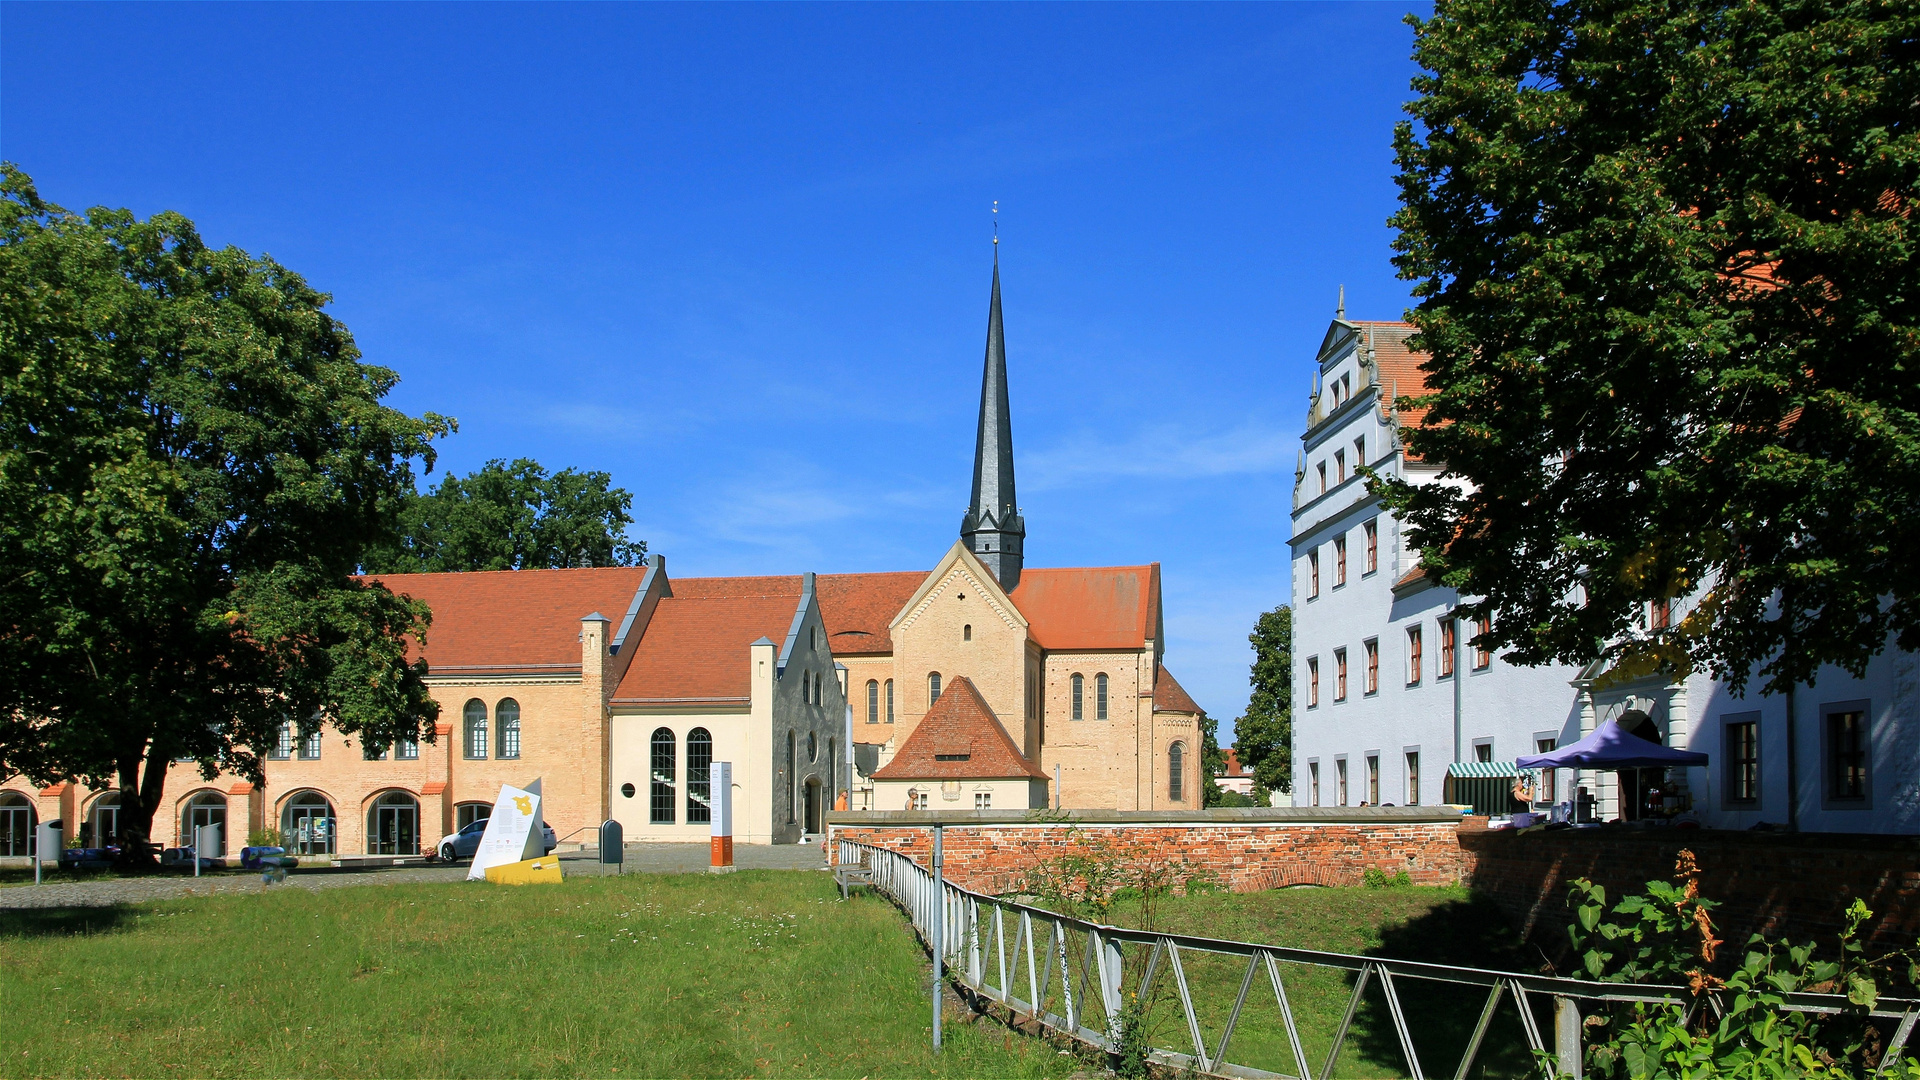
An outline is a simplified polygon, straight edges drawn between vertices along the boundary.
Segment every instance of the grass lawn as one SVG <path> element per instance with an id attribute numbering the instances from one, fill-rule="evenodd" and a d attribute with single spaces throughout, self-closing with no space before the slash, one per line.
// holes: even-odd
<path id="1" fill-rule="evenodd" d="M 1154 928 L 1173 932 L 1318 950 L 1510 970 L 1537 970 L 1541 958 L 1524 953 L 1500 911 L 1462 888 L 1353 888 L 1291 889 L 1242 894 L 1203 893 L 1161 901 Z M 1403 980 L 1396 984 L 1425 1074 L 1452 1076 L 1486 998 L 1479 990 Z M 1312 1074 L 1319 1072 L 1352 992 L 1351 974 L 1282 963 L 1282 974 Z M 1410 1075 L 1377 983 L 1366 994 L 1334 1075 L 1338 1077 L 1394 1077 Z M 1228 1061 L 1276 1072 L 1295 1070 L 1272 990 L 1264 972 L 1257 974 L 1228 1051 Z M 1247 968 L 1244 959 L 1183 953 L 1183 963 L 1209 1053 L 1214 1050 Z M 1520 1023 L 1508 997 L 1476 1061 L 1475 1077 L 1508 1077 L 1525 1074 L 1531 1065 Z M 1191 1042 L 1172 982 L 1163 968 L 1150 1021 L 1155 1044 L 1189 1052 Z M 1121 903 L 1108 920 L 1138 927 L 1141 914 L 1137 906 Z M 1144 964 L 1144 955 L 1128 954 L 1128 964 Z M 1551 1031 L 1542 1010 L 1543 1031 Z"/>
<path id="2" fill-rule="evenodd" d="M 949 1025 L 945 1053 L 929 1052 L 928 964 L 895 907 L 870 895 L 840 904 L 828 874 L 744 871 L 734 875 L 636 875 L 574 879 L 560 885 L 513 888 L 475 883 L 274 890 L 262 895 L 183 899 L 112 909 L 0 912 L 0 1076 L 1030 1076 L 1062 1077 L 1080 1065 L 1045 1043 L 990 1025 Z"/>

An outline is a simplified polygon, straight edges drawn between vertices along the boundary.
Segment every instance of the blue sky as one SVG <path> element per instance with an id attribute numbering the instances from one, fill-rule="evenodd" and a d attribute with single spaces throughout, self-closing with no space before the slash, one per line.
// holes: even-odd
<path id="1" fill-rule="evenodd" d="M 678 575 L 927 569 L 954 539 L 968 496 L 991 258 L 989 209 L 997 199 L 1016 457 L 1031 565 L 1164 564 L 1169 668 L 1223 722 L 1244 708 L 1252 621 L 1288 598 L 1287 517 L 1314 351 L 1344 283 L 1353 316 L 1397 318 L 1409 301 L 1390 264 L 1391 134 L 1414 71 L 1404 4 L 706 6 L 68 5 L 0 4 L 0 155 L 24 168 L 54 203 L 185 212 L 210 242 L 271 254 L 329 293 L 367 358 L 402 373 L 394 406 L 458 417 L 440 467 L 465 473 L 492 456 L 607 470 L 635 496 L 636 530 Z"/>

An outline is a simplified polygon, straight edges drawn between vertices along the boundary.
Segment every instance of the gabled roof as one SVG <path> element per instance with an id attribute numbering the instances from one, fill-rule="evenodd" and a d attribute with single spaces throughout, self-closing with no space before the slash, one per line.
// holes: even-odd
<path id="1" fill-rule="evenodd" d="M 1048 650 L 1142 649 L 1149 638 L 1158 638 L 1160 617 L 1159 570 L 1157 563 L 1144 566 L 1088 568 L 1027 568 L 1009 598 L 1028 621 L 1031 639 Z"/>
<path id="2" fill-rule="evenodd" d="M 1417 397 L 1428 393 L 1427 375 L 1421 368 L 1429 356 L 1409 348 L 1406 341 L 1418 331 L 1412 324 L 1401 321 L 1374 321 L 1356 320 L 1353 324 L 1361 329 L 1364 342 L 1371 341 L 1381 394 L 1380 399 L 1383 418 L 1390 415 L 1396 396 Z M 1399 420 L 1402 428 L 1420 427 L 1429 410 L 1423 406 L 1399 411 Z M 1411 461 L 1420 459 L 1409 451 L 1407 456 Z"/>
<path id="3" fill-rule="evenodd" d="M 926 571 L 817 575 L 816 592 L 832 652 L 837 656 L 889 654 L 894 650 L 889 628 L 892 620 L 902 609 L 928 575 Z"/>
<path id="4" fill-rule="evenodd" d="M 871 775 L 878 780 L 1025 778 L 1047 779 L 1046 775 L 1026 759 L 968 678 L 955 676 L 890 762 Z"/>
<path id="5" fill-rule="evenodd" d="M 370 575 L 393 591 L 427 602 L 433 616 L 424 651 L 431 674 L 452 676 L 538 672 L 562 674 L 581 670 L 580 620 L 591 612 L 625 611 L 644 578 L 646 566 L 624 567 Z M 416 645 L 409 655 L 423 655 Z"/>
<path id="6" fill-rule="evenodd" d="M 612 698 L 616 704 L 673 703 L 745 704 L 751 697 L 751 677 L 748 647 L 759 639 L 784 640 L 793 621 L 801 596 L 802 578 L 795 576 L 679 579 L 672 582 L 673 595 L 661 599 Z"/>
<path id="7" fill-rule="evenodd" d="M 1153 692 L 1153 707 L 1155 712 L 1173 712 L 1205 715 L 1205 711 L 1199 707 L 1162 664 L 1157 666 Z"/>

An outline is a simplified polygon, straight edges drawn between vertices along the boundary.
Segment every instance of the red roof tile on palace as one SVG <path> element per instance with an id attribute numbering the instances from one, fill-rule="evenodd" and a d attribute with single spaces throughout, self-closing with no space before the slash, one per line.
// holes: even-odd
<path id="1" fill-rule="evenodd" d="M 646 567 L 595 568 L 389 575 L 371 577 L 395 592 L 427 602 L 434 618 L 427 633 L 425 655 L 433 673 L 528 671 L 578 672 L 580 664 L 580 619 L 596 611 L 616 621 L 627 609 L 646 572 Z"/>
<path id="2" fill-rule="evenodd" d="M 1164 665 L 1158 665 L 1153 690 L 1154 711 L 1177 712 L 1204 715 L 1204 711 L 1178 683 Z"/>
<path id="3" fill-rule="evenodd" d="M 683 579 L 671 582 L 674 596 L 661 599 L 612 698 L 616 702 L 747 702 L 751 693 L 748 645 L 763 637 L 780 645 L 790 629 L 801 593 L 801 577 Z"/>
<path id="4" fill-rule="evenodd" d="M 927 571 L 820 575 L 816 577 L 816 591 L 823 621 L 828 630 L 830 647 L 835 655 L 860 655 L 889 654 L 894 650 L 888 626 L 927 577 Z"/>
<path id="5" fill-rule="evenodd" d="M 1026 568 L 1010 598 L 1028 621 L 1032 640 L 1045 649 L 1139 649 L 1157 633 L 1159 618 L 1159 568 L 1157 563 L 1144 566 L 1099 568 Z"/>
<path id="6" fill-rule="evenodd" d="M 967 677 L 955 676 L 890 763 L 871 775 L 878 780 L 1026 778 L 1047 779 L 1046 774 L 1034 767 L 1023 755 Z"/>

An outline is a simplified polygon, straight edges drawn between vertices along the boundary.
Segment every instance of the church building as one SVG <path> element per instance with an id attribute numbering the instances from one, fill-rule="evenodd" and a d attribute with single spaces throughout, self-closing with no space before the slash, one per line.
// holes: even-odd
<path id="1" fill-rule="evenodd" d="M 710 829 L 709 764 L 732 761 L 735 834 L 740 843 L 792 843 L 821 834 L 824 813 L 843 802 L 855 809 L 947 808 L 1189 809 L 1201 806 L 1201 710 L 1167 671 L 1159 565 L 1086 568 L 1025 567 L 1026 529 L 1016 494 L 998 262 L 994 265 L 971 502 L 954 544 L 926 571 L 671 579 L 662 555 L 639 566 L 381 576 L 384 585 L 429 604 L 428 685 L 441 710 L 434 742 L 369 748 L 335 731 L 289 723 L 267 755 L 264 785 L 224 775 L 206 782 L 191 763 L 173 764 L 151 839 L 171 847 L 198 825 L 224 825 L 226 853 L 271 829 L 307 858 L 374 859 L 434 854 L 453 832 L 488 814 L 501 785 L 543 780 L 544 815 L 563 845 L 581 843 L 603 819 L 620 820 L 628 839 L 702 841 Z M 36 822 L 59 818 L 65 835 L 101 847 L 119 835 L 120 793 L 75 781 L 42 788 L 0 777 L 0 860 L 27 856 Z"/>

